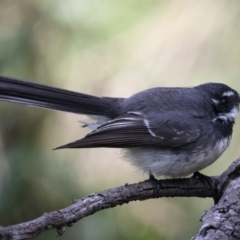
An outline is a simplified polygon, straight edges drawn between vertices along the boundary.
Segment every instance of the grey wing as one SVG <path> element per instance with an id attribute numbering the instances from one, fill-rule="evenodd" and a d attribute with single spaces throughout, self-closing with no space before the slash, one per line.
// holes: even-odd
<path id="1" fill-rule="evenodd" d="M 129 112 L 126 114 L 118 117 L 105 123 L 82 139 L 76 141 L 56 148 L 56 149 L 67 148 L 88 148 L 99 147 L 122 148 L 145 146 L 154 146 L 177 147 L 190 143 L 199 138 L 201 131 L 200 126 L 192 119 L 189 121 L 193 117 L 187 114 L 178 114 L 170 112 L 165 114 L 162 114 L 156 118 L 153 118 L 146 116 L 139 112 Z"/>

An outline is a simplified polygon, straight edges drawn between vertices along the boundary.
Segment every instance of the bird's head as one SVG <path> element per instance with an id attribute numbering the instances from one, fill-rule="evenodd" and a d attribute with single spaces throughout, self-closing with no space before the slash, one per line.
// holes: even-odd
<path id="1" fill-rule="evenodd" d="M 216 117 L 212 120 L 214 121 L 219 120 L 225 123 L 229 122 L 233 123 L 239 112 L 240 96 L 238 92 L 228 86 L 224 84 L 216 83 L 208 83 L 198 86 L 198 88 L 204 93 L 206 93 L 206 96 L 210 97 L 210 100 L 212 103 L 213 108 L 216 115 Z"/>

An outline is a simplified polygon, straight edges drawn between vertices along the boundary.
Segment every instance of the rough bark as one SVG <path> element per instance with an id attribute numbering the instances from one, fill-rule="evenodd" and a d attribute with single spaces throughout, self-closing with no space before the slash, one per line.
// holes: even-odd
<path id="1" fill-rule="evenodd" d="M 43 214 L 42 216 L 32 221 L 4 227 L 0 227 L 0 240 L 17 240 L 30 239 L 46 230 L 55 228 L 58 236 L 63 234 L 68 226 L 72 226 L 77 221 L 98 211 L 127 203 L 131 201 L 141 200 L 164 197 L 210 197 L 214 199 L 216 204 L 209 212 L 206 212 L 202 218 L 203 224 L 201 228 L 194 239 L 240 239 L 240 229 L 239 225 L 240 221 L 240 204 L 238 204 L 240 201 L 240 160 L 237 160 L 221 175 L 217 177 L 195 177 L 183 179 L 154 180 L 149 180 L 134 184 L 127 184 L 120 187 L 107 190 L 100 193 L 94 193 L 89 195 L 82 199 L 76 200 L 69 206 L 63 209 Z"/>
<path id="2" fill-rule="evenodd" d="M 196 240 L 240 240 L 240 160 L 238 160 L 232 164 L 227 171 L 222 174 L 218 181 L 217 188 L 218 186 L 218 194 L 220 198 L 218 202 L 214 205 L 210 211 L 206 211 L 203 215 L 201 219 L 203 223 L 198 233 L 193 239 Z"/>

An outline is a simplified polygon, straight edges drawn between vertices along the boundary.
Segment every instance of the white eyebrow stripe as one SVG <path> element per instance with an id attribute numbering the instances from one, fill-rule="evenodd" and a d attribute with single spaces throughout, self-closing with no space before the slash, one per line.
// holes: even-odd
<path id="1" fill-rule="evenodd" d="M 225 92 L 221 95 L 224 96 L 232 96 L 236 94 L 232 91 L 228 91 L 226 92 Z"/>

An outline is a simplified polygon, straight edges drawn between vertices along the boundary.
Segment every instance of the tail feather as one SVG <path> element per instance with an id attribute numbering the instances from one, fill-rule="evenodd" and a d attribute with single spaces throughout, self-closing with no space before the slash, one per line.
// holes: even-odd
<path id="1" fill-rule="evenodd" d="M 104 116 L 111 118 L 116 115 L 116 110 L 119 107 L 115 105 L 121 100 L 117 98 L 113 98 L 97 97 L 81 93 L 66 90 L 43 85 L 38 84 L 15 79 L 7 77 L 0 76 L 0 100 L 10 102 L 14 102 L 37 107 L 69 112 L 81 114 L 91 115 Z"/>

